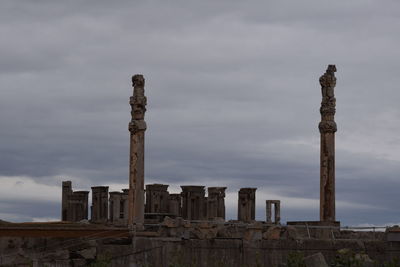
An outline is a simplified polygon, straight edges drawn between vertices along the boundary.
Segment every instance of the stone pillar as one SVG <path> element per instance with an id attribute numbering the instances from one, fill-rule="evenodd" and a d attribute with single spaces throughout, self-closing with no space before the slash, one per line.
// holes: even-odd
<path id="1" fill-rule="evenodd" d="M 108 218 L 108 191 L 109 187 L 107 186 L 98 186 L 96 187 L 91 187 L 92 191 L 92 206 L 91 211 L 92 209 L 91 220 L 94 222 L 99 223 L 103 223 L 107 222 Z"/>
<path id="2" fill-rule="evenodd" d="M 181 186 L 182 190 L 182 218 L 190 220 L 203 220 L 205 219 L 204 215 L 205 211 L 204 212 L 205 200 L 205 186 Z"/>
<path id="3" fill-rule="evenodd" d="M 181 194 L 170 194 L 169 197 L 169 213 L 178 217 L 182 216 L 182 198 Z"/>
<path id="4" fill-rule="evenodd" d="M 71 181 L 63 181 L 62 184 L 62 201 L 61 216 L 61 220 L 63 221 L 67 221 L 68 219 L 68 203 L 69 197 L 72 193 L 72 185 Z"/>
<path id="5" fill-rule="evenodd" d="M 167 190 L 168 189 L 168 185 L 158 184 L 153 184 L 149 185 L 146 185 L 146 199 L 145 212 L 148 213 L 168 213 L 169 198 L 169 194 Z"/>
<path id="6" fill-rule="evenodd" d="M 239 190 L 238 209 L 238 220 L 241 221 L 246 222 L 250 222 L 255 220 L 255 192 L 257 188 L 242 188 Z"/>
<path id="7" fill-rule="evenodd" d="M 335 75 L 336 69 L 335 65 L 329 65 L 325 74 L 321 76 L 319 80 L 321 87 L 322 95 L 322 99 L 320 111 L 321 115 L 321 121 L 319 124 L 319 129 L 321 137 L 320 152 L 320 221 L 331 222 L 335 222 L 335 132 L 337 131 L 337 127 L 334 118 L 336 110 L 336 100 L 334 96 L 334 88 L 336 84 L 336 79 Z"/>
<path id="8" fill-rule="evenodd" d="M 267 223 L 271 223 L 280 224 L 280 200 L 266 200 L 266 221 Z M 274 222 L 272 222 L 272 205 L 276 206 L 275 207 L 274 211 L 275 215 Z"/>
<path id="9" fill-rule="evenodd" d="M 130 99 L 132 121 L 129 123 L 130 139 L 129 179 L 129 212 L 128 221 L 129 225 L 135 225 L 142 229 L 144 222 L 144 148 L 146 124 L 144 117 L 146 110 L 147 99 L 144 94 L 144 89 L 145 81 L 143 75 L 136 74 L 132 77 L 133 95 Z"/>
<path id="10" fill-rule="evenodd" d="M 225 219 L 225 202 L 224 200 L 226 187 L 210 187 L 208 188 L 207 211 L 207 217 L 208 219 L 221 218 Z"/>

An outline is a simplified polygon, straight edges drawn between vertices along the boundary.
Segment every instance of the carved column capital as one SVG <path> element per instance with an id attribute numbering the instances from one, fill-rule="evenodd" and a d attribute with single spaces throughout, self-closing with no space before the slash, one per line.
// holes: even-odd
<path id="1" fill-rule="evenodd" d="M 146 124 L 144 120 L 145 113 L 146 111 L 147 99 L 144 94 L 144 90 L 145 80 L 142 74 L 137 74 L 133 76 L 132 75 L 133 96 L 130 97 L 131 113 L 132 118 L 129 124 L 129 130 L 133 133 L 146 130 Z"/>
<path id="2" fill-rule="evenodd" d="M 321 121 L 319 125 L 319 129 L 321 133 L 336 132 L 337 128 L 336 124 L 334 120 L 334 116 L 336 112 L 336 99 L 334 94 L 334 90 L 336 83 L 336 79 L 335 75 L 336 69 L 335 65 L 328 65 L 326 72 L 321 76 L 319 80 L 321 87 L 322 98 L 320 110 L 321 116 Z"/>
<path id="3" fill-rule="evenodd" d="M 318 126 L 320 133 L 335 133 L 337 130 L 337 126 L 335 122 L 336 121 L 321 121 Z"/>

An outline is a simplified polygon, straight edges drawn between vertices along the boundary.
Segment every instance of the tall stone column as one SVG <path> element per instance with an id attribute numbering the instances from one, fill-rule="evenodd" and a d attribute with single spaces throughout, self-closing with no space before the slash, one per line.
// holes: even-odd
<path id="1" fill-rule="evenodd" d="M 130 138 L 130 148 L 129 171 L 129 210 L 128 225 L 135 225 L 141 228 L 144 223 L 144 148 L 146 124 L 144 117 L 146 110 L 147 99 L 144 94 L 144 90 L 145 80 L 143 75 L 137 74 L 132 77 L 133 92 L 133 96 L 130 97 L 131 113 L 132 118 L 129 124 Z"/>
<path id="2" fill-rule="evenodd" d="M 336 100 L 334 96 L 334 88 L 336 84 L 336 79 L 335 75 L 336 69 L 335 65 L 329 65 L 324 75 L 321 76 L 319 80 L 322 92 L 322 99 L 320 111 L 321 115 L 321 121 L 319 124 L 319 129 L 321 137 L 320 150 L 320 221 L 331 222 L 335 222 L 335 133 L 337 130 L 337 126 L 334 120 L 334 116 L 336 111 Z"/>

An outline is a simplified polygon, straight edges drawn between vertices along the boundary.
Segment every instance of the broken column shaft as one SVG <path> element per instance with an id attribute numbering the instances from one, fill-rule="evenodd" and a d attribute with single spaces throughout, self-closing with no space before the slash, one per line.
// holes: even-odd
<path id="1" fill-rule="evenodd" d="M 146 110 L 147 99 L 144 94 L 144 89 L 145 81 L 143 75 L 136 74 L 132 77 L 133 95 L 130 99 L 131 111 L 132 118 L 129 124 L 130 138 L 129 182 L 129 210 L 128 225 L 136 225 L 142 228 L 144 221 L 144 148 L 146 124 L 144 117 Z"/>
<path id="2" fill-rule="evenodd" d="M 336 84 L 336 79 L 335 75 L 336 69 L 335 65 L 329 65 L 325 74 L 321 76 L 319 80 L 322 92 L 322 99 L 320 111 L 321 115 L 321 121 L 319 124 L 319 129 L 321 137 L 320 152 L 320 221 L 335 222 L 335 133 L 337 130 L 337 126 L 334 120 L 334 116 L 336 111 L 336 100 L 334 96 L 334 88 Z"/>

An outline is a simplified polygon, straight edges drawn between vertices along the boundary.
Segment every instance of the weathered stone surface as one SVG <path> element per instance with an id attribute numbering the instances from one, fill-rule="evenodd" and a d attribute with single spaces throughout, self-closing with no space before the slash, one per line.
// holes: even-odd
<path id="1" fill-rule="evenodd" d="M 263 238 L 263 234 L 261 229 L 259 229 L 249 228 L 248 230 L 247 228 L 243 236 L 243 239 L 247 241 L 257 240 L 261 240 Z"/>
<path id="2" fill-rule="evenodd" d="M 88 197 L 89 191 L 72 191 L 72 185 L 71 181 L 62 181 L 62 197 L 61 220 L 66 221 L 77 222 L 88 218 Z"/>
<path id="3" fill-rule="evenodd" d="M 149 184 L 151 185 L 146 185 L 146 197 L 145 212 L 148 213 L 168 213 L 169 211 L 169 192 L 167 191 L 168 187 L 168 185 L 160 184 Z"/>
<path id="4" fill-rule="evenodd" d="M 19 248 L 23 245 L 27 247 L 19 255 L 28 260 L 39 260 L 40 264 L 35 266 L 44 266 L 55 267 L 57 256 L 53 253 L 50 258 L 46 257 L 50 252 L 58 249 L 63 250 L 69 250 L 69 259 L 62 259 L 56 263 L 70 263 L 63 266 L 77 266 L 71 263 L 79 256 L 76 252 L 94 245 L 97 249 L 97 259 L 102 255 L 112 259 L 108 266 L 112 267 L 127 266 L 134 263 L 138 266 L 177 266 L 178 262 L 182 266 L 214 267 L 227 266 L 277 266 L 281 263 L 287 263 L 288 256 L 296 251 L 306 255 L 322 252 L 327 262 L 332 262 L 341 248 L 348 248 L 352 251 L 366 251 L 370 258 L 379 262 L 378 266 L 382 266 L 384 262 L 400 257 L 400 242 L 391 242 L 372 240 L 365 240 L 363 246 L 357 240 L 349 239 L 325 240 L 305 239 L 300 242 L 296 240 L 246 240 L 239 238 L 215 238 L 207 239 L 207 233 L 203 233 L 204 239 L 192 239 L 186 230 L 181 236 L 165 237 L 136 237 L 135 242 L 137 253 L 135 257 L 125 256 L 133 252 L 132 243 L 109 242 L 113 240 L 100 238 L 96 240 L 78 239 L 67 239 L 15 238 L 13 240 L 16 246 L 13 250 L 7 249 L 9 238 L 4 237 L 0 238 L 0 245 L 1 265 L 10 266 L 16 266 Z M 235 228 L 227 223 L 227 229 L 232 228 L 232 234 L 242 231 L 239 225 Z M 75 244 L 67 246 L 65 242 Z M 5 256 L 11 254 L 12 258 Z M 88 260 L 88 266 L 92 260 Z M 46 244 L 51 246 L 46 248 Z"/>
<path id="5" fill-rule="evenodd" d="M 171 218 L 167 216 L 164 219 L 163 223 L 162 221 L 162 226 L 168 227 L 169 228 L 176 227 L 180 226 L 178 221 Z"/>
<path id="6" fill-rule="evenodd" d="M 107 222 L 108 218 L 108 207 L 109 203 L 108 196 L 108 191 L 109 187 L 107 186 L 94 186 L 96 187 L 91 187 L 92 191 L 91 221 L 97 223 L 103 223 Z"/>
<path id="7" fill-rule="evenodd" d="M 45 254 L 45 258 L 47 259 L 54 260 L 65 260 L 69 259 L 70 255 L 70 254 L 69 250 L 60 248 L 60 249 Z M 50 249 L 51 251 L 51 248 Z"/>
<path id="8" fill-rule="evenodd" d="M 206 204 L 205 191 L 204 186 L 181 186 L 182 190 L 182 203 L 183 201 L 182 210 L 182 218 L 189 220 L 202 220 L 206 218 L 207 213 L 206 208 Z"/>
<path id="9" fill-rule="evenodd" d="M 84 249 L 80 251 L 78 251 L 78 254 L 82 256 L 85 259 L 95 259 L 97 250 L 96 247 L 92 247 L 90 248 Z"/>
<path id="10" fill-rule="evenodd" d="M 145 131 L 147 128 L 144 118 L 146 110 L 147 100 L 146 96 L 144 94 L 144 90 L 145 80 L 143 75 L 137 74 L 132 77 L 133 95 L 130 99 L 131 111 L 131 120 L 129 124 L 130 138 L 130 148 L 129 171 L 129 209 L 128 224 L 133 225 L 133 224 L 140 228 L 143 227 L 144 221 L 144 144 Z"/>
<path id="11" fill-rule="evenodd" d="M 272 240 L 277 240 L 281 238 L 282 227 L 278 226 L 273 226 L 269 228 L 268 229 L 267 231 L 263 233 L 263 239 Z"/>
<path id="12" fill-rule="evenodd" d="M 64 221 L 68 221 L 68 201 L 69 195 L 73 194 L 72 193 L 72 185 L 71 181 L 63 181 L 62 184 L 62 201 L 61 220 Z"/>
<path id="13" fill-rule="evenodd" d="M 257 188 L 242 188 L 239 190 L 238 197 L 238 220 L 241 221 L 246 222 L 250 222 L 255 220 L 255 192 Z"/>
<path id="14" fill-rule="evenodd" d="M 271 223 L 280 224 L 280 200 L 266 200 L 266 221 L 267 223 Z M 272 205 L 274 205 L 274 223 L 272 220 Z"/>
<path id="15" fill-rule="evenodd" d="M 311 255 L 304 258 L 304 260 L 306 267 L 329 267 L 325 260 L 325 259 L 322 253 L 317 253 L 312 255 Z"/>
<path id="16" fill-rule="evenodd" d="M 128 221 L 128 189 L 123 189 L 123 192 L 110 192 L 109 205 L 110 208 L 109 213 L 109 220 L 112 224 L 117 225 L 127 225 Z"/>
<path id="17" fill-rule="evenodd" d="M 208 188 L 207 209 L 207 217 L 208 219 L 221 218 L 225 219 L 225 193 L 226 187 L 210 187 Z"/>
<path id="18" fill-rule="evenodd" d="M 361 267 L 375 267 L 376 265 L 375 263 L 367 254 L 363 253 L 359 253 L 355 255 L 354 258 L 360 262 L 361 262 Z"/>
<path id="19" fill-rule="evenodd" d="M 296 228 L 291 226 L 288 226 L 284 229 L 286 229 L 285 233 L 286 237 L 286 239 L 296 240 L 300 239 L 300 236 Z"/>
<path id="20" fill-rule="evenodd" d="M 178 216 L 182 216 L 182 198 L 181 194 L 169 194 L 169 200 L 168 211 L 169 213 L 178 217 Z"/>
<path id="21" fill-rule="evenodd" d="M 73 267 L 82 267 L 87 266 L 86 261 L 85 259 L 73 259 L 72 261 Z"/>
<path id="22" fill-rule="evenodd" d="M 335 220 L 335 133 L 338 129 L 334 120 L 336 101 L 334 94 L 334 88 L 336 84 L 336 79 L 335 75 L 336 69 L 335 65 L 329 65 L 325 74 L 320 77 L 320 82 L 322 95 L 322 99 L 320 111 L 321 115 L 321 121 L 319 125 L 319 130 L 321 135 L 320 169 L 320 220 L 334 222 Z"/>

